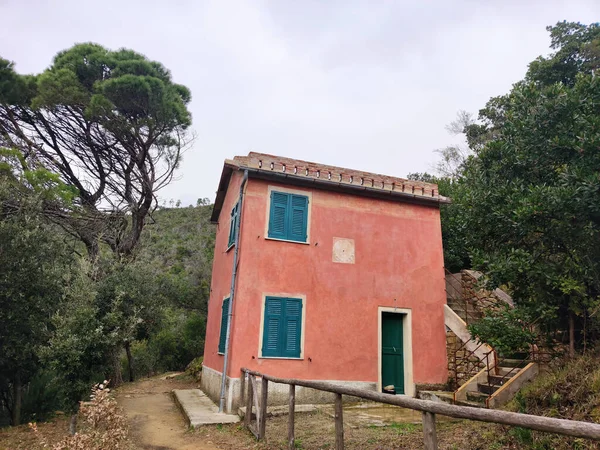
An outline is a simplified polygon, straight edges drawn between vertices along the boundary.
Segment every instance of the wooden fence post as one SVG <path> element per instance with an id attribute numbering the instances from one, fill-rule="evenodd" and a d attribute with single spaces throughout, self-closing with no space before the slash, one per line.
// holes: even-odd
<path id="1" fill-rule="evenodd" d="M 246 427 L 249 427 L 251 423 L 252 413 L 252 406 L 254 393 L 253 392 L 253 385 L 251 377 L 254 375 L 248 375 L 248 382 L 246 383 L 247 387 L 246 392 L 247 390 L 246 405 L 246 411 L 244 419 L 244 423 Z"/>
<path id="2" fill-rule="evenodd" d="M 436 430 L 435 414 L 428 412 L 424 411 L 422 414 L 423 424 L 424 442 L 424 446 L 425 450 L 438 450 Z"/>
<path id="3" fill-rule="evenodd" d="M 258 439 L 264 439 L 265 435 L 266 425 L 267 410 L 268 392 L 268 380 L 264 377 L 262 377 L 261 392 L 260 413 L 258 435 Z"/>
<path id="4" fill-rule="evenodd" d="M 342 394 L 335 394 L 335 430 L 336 434 L 335 443 L 335 450 L 344 450 L 344 443 L 343 420 L 343 415 Z"/>
<path id="5" fill-rule="evenodd" d="M 295 410 L 295 385 L 290 383 L 289 388 L 289 396 L 288 427 L 288 446 L 289 450 L 294 450 L 295 448 L 294 423 L 295 417 L 294 418 Z"/>
<path id="6" fill-rule="evenodd" d="M 246 387 L 247 380 L 246 379 L 248 375 L 247 375 L 245 371 L 242 371 L 241 383 L 240 388 L 240 392 L 239 405 L 243 405 L 245 397 Z"/>

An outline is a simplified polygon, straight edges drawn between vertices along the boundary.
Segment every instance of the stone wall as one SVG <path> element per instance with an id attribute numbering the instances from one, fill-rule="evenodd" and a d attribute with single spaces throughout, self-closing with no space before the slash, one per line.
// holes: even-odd
<path id="1" fill-rule="evenodd" d="M 447 328 L 446 336 L 449 379 L 449 383 L 452 388 L 457 388 L 474 376 L 485 367 L 485 363 L 481 361 L 475 355 L 467 356 L 468 351 L 462 346 L 462 342 L 455 333 Z"/>
<path id="2" fill-rule="evenodd" d="M 491 308 L 498 308 L 507 305 L 513 307 L 514 305 L 511 297 L 505 292 L 498 288 L 493 291 L 483 289 L 478 285 L 482 276 L 481 272 L 469 270 L 464 270 L 457 274 L 452 274 L 453 278 L 460 274 L 461 286 L 461 291 L 463 299 L 471 303 L 482 312 Z"/>

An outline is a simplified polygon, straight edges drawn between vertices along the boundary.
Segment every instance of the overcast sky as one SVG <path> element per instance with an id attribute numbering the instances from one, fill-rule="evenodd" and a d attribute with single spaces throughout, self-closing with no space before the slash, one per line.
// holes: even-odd
<path id="1" fill-rule="evenodd" d="M 436 158 L 435 150 L 455 141 L 444 129 L 460 109 L 476 113 L 490 97 L 508 92 L 512 84 L 522 78 L 531 59 L 549 52 L 549 38 L 544 26 L 563 20 L 591 23 L 600 19 L 600 0 L 371 1 L 301 1 L 101 0 L 0 0 L 0 56 L 15 62 L 19 73 L 37 73 L 49 66 L 54 54 L 79 42 L 95 42 L 112 49 L 128 47 L 164 64 L 172 73 L 174 81 L 190 87 L 192 94 L 193 129 L 198 134 L 193 148 L 186 154 L 177 180 L 160 194 L 162 198 L 181 199 L 185 206 L 200 197 L 214 198 L 223 160 L 252 150 L 397 176 L 430 169 Z"/>

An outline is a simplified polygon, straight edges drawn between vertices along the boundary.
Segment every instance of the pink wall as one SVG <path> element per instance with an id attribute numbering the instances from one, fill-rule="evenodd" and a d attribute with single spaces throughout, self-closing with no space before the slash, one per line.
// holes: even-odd
<path id="1" fill-rule="evenodd" d="M 278 376 L 308 379 L 363 381 L 378 382 L 378 306 L 408 308 L 412 310 L 413 372 L 414 383 L 443 383 L 447 377 L 445 330 L 443 312 L 445 297 L 440 217 L 438 208 L 379 200 L 313 189 L 293 188 L 312 192 L 310 224 L 310 245 L 276 241 L 265 239 L 267 215 L 268 186 L 276 183 L 252 179 L 248 181 L 244 204 L 238 285 L 235 304 L 229 376 L 238 378 L 241 366 Z M 277 292 L 306 294 L 305 313 L 304 360 L 259 359 L 259 334 L 263 294 Z M 237 199 L 241 177 L 238 173 L 230 186 L 221 215 L 217 236 L 204 363 L 209 367 L 222 371 L 223 357 L 217 354 L 222 299 L 229 289 L 233 252 L 224 255 L 229 229 L 229 212 Z M 355 239 L 356 264 L 332 263 L 333 237 Z"/>

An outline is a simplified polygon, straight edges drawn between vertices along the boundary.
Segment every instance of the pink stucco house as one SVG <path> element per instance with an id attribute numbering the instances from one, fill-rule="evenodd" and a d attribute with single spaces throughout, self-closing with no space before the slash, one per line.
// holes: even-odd
<path id="1" fill-rule="evenodd" d="M 446 341 L 444 320 L 445 288 L 439 204 L 450 201 L 439 195 L 436 185 L 263 154 L 252 153 L 225 161 L 212 216 L 217 228 L 206 336 L 202 385 L 204 391 L 228 411 L 234 411 L 239 404 L 241 367 L 281 377 L 330 381 L 371 389 L 394 385 L 397 394 L 414 395 L 419 384 L 444 384 L 447 379 Z M 298 388 L 296 395 L 298 403 L 328 401 L 324 393 Z M 286 403 L 287 389 L 270 383 L 269 403 Z M 227 356 L 226 377 L 222 390 L 222 376 Z"/>

